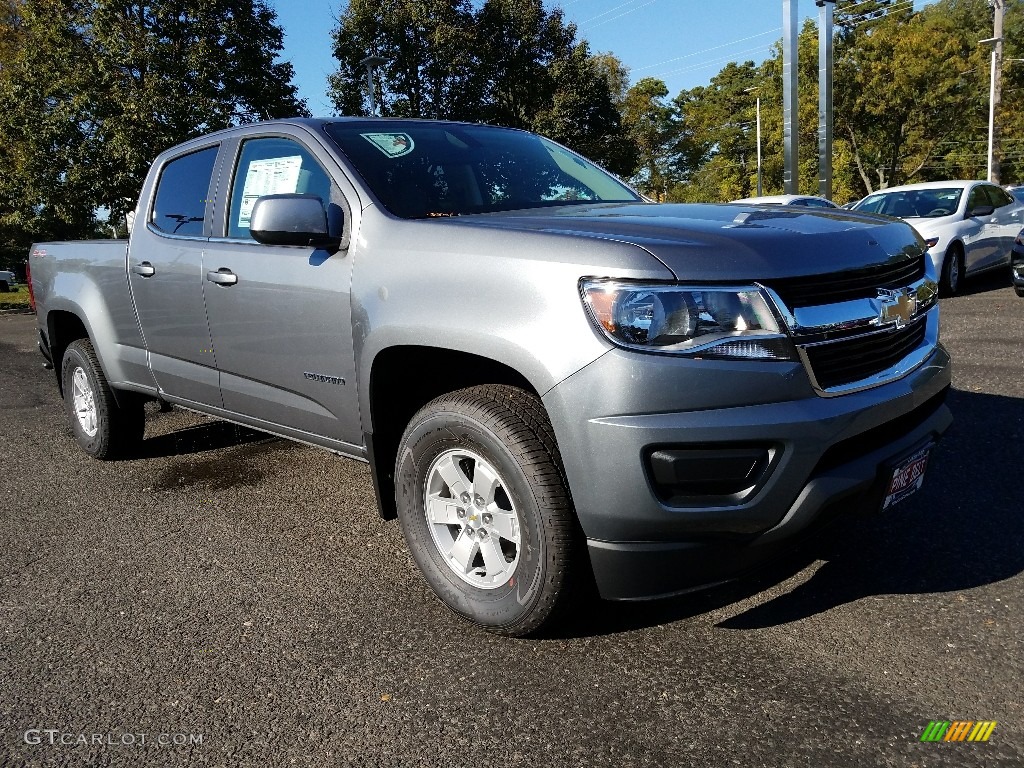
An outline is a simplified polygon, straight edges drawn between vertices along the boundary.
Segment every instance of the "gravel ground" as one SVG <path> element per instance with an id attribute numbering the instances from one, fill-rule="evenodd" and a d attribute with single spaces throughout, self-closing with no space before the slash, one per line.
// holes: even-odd
<path id="1" fill-rule="evenodd" d="M 489 636 L 459 622 L 437 603 L 414 569 L 396 524 L 377 518 L 367 466 L 185 412 L 149 413 L 145 457 L 114 463 L 93 462 L 78 450 L 66 428 L 52 373 L 40 368 L 32 316 L 0 316 L 0 763 L 4 766 L 643 766 L 1024 766 L 1024 655 L 1021 651 L 1024 555 L 1018 453 L 1024 437 L 1024 303 L 1001 277 L 968 284 L 969 294 L 942 303 L 943 340 L 954 355 L 953 428 L 935 455 L 924 490 L 885 516 L 847 519 L 794 556 L 755 577 L 683 599 L 640 605 L 601 604 L 555 638 L 516 641 Z M 919 743 L 925 725 L 933 719 L 999 721 L 987 744 Z"/>

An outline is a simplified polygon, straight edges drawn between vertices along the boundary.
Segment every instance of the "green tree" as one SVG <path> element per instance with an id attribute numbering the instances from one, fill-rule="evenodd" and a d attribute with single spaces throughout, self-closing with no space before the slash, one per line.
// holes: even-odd
<path id="1" fill-rule="evenodd" d="M 358 63 L 368 54 L 381 56 L 386 62 L 377 70 L 376 99 L 381 115 L 469 120 L 540 131 L 618 172 L 629 172 L 633 163 L 633 150 L 624 137 L 613 91 L 624 67 L 610 55 L 591 56 L 587 42 L 577 40 L 575 26 L 565 23 L 561 10 L 546 10 L 542 0 L 487 0 L 476 9 L 468 0 L 350 0 L 333 34 L 338 70 L 330 77 L 330 92 L 336 109 L 343 114 L 366 115 L 368 110 L 364 68 Z"/>
<path id="2" fill-rule="evenodd" d="M 674 172 L 676 165 L 675 158 L 681 133 L 681 127 L 675 107 L 666 101 L 669 92 L 664 82 L 655 78 L 644 78 L 627 90 L 622 106 L 623 124 L 628 136 L 636 147 L 637 156 L 632 175 L 632 180 L 635 186 L 650 197 L 660 200 L 665 199 L 668 189 L 679 181 Z"/>
<path id="3" fill-rule="evenodd" d="M 376 100 L 380 114 L 387 116 L 461 118 L 473 113 L 479 98 L 469 91 L 474 62 L 474 12 L 470 0 L 349 0 L 333 33 L 333 53 L 340 66 L 329 78 L 329 95 L 340 114 L 369 115 L 369 103 L 365 85 L 365 67 L 359 62 L 368 55 L 380 56 L 387 62 L 376 71 Z"/>
<path id="4" fill-rule="evenodd" d="M 0 221 L 6 239 L 20 241 L 42 237 L 88 236 L 94 232 L 96 210 L 106 208 L 115 218 L 132 206 L 152 157 L 170 146 L 209 131 L 259 119 L 306 114 L 305 104 L 297 99 L 290 64 L 276 61 L 284 40 L 274 12 L 263 0 L 159 0 L 129 3 L 119 0 L 22 0 L 16 8 L 16 44 L 5 49 L 0 67 Z"/>
<path id="5" fill-rule="evenodd" d="M 611 171 L 627 176 L 634 168 L 637 155 L 636 148 L 624 131 L 619 110 L 615 106 L 609 86 L 608 74 L 589 53 L 588 44 L 584 41 L 575 45 L 568 55 L 551 63 L 548 69 L 553 86 L 550 104 L 541 107 L 530 123 L 530 128 L 559 142 L 584 155 L 601 163 Z"/>
<path id="6" fill-rule="evenodd" d="M 836 132 L 850 143 L 852 157 L 865 192 L 918 179 L 943 151 L 970 139 L 972 115 L 977 115 L 984 89 L 976 72 L 984 68 L 985 54 L 976 44 L 976 34 L 957 25 L 943 2 L 905 19 L 887 17 L 866 33 L 845 42 L 836 67 Z"/>

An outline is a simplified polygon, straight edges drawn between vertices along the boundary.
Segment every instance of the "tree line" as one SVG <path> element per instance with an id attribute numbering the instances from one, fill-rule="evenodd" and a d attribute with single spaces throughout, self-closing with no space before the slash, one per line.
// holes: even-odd
<path id="1" fill-rule="evenodd" d="M 671 95 L 664 81 L 648 77 L 631 84 L 628 70 L 613 53 L 593 51 L 560 9 L 532 0 L 348 0 L 331 35 L 338 69 L 329 77 L 328 93 L 338 114 L 369 114 L 363 57 L 381 55 L 374 97 L 382 115 L 478 121 L 539 131 L 596 160 L 657 200 L 718 201 L 753 195 L 756 181 L 755 99 L 761 99 L 764 193 L 783 191 L 781 42 L 762 63 L 736 61 L 723 67 L 706 85 Z M 264 0 L 6 0 L 0 7 L 0 244 L 22 257 L 31 240 L 110 235 L 104 214 L 114 221 L 132 207 L 151 160 L 164 149 L 205 132 L 256 120 L 308 114 L 307 105 L 298 98 L 291 65 L 280 60 L 284 36 L 273 8 Z M 900 182 L 985 176 L 990 49 L 977 42 L 992 35 L 992 16 L 986 0 L 940 0 L 918 11 L 898 0 L 851 0 L 837 4 L 836 27 L 833 197 L 842 202 Z M 1024 0 L 1006 0 L 1002 125 L 1003 179 L 1024 181 L 1024 64 L 1009 59 L 1024 58 Z M 799 34 L 800 191 L 817 192 L 817 29 L 809 19 Z"/>

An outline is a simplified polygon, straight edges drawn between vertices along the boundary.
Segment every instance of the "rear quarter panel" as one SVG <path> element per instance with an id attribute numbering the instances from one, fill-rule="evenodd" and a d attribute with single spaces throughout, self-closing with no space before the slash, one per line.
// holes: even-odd
<path id="1" fill-rule="evenodd" d="M 137 320 L 127 280 L 127 240 L 97 240 L 93 241 L 40 243 L 33 245 L 30 257 L 31 272 L 37 305 L 37 324 L 49 340 L 60 312 L 67 312 L 77 317 L 86 328 L 109 382 L 115 387 L 150 388 L 155 387 L 147 363 L 145 345 Z M 59 372 L 61 360 L 53 360 Z"/>

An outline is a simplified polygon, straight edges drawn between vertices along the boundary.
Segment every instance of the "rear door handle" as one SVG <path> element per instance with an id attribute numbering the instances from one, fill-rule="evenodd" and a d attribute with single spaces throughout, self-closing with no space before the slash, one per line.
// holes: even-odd
<path id="1" fill-rule="evenodd" d="M 223 286 L 233 285 L 238 282 L 238 276 L 227 268 L 220 268 L 218 271 L 207 271 L 207 279 L 212 282 Z"/>
<path id="2" fill-rule="evenodd" d="M 132 271 L 143 277 L 152 277 L 155 273 L 155 269 L 149 261 L 144 261 L 132 267 Z"/>

